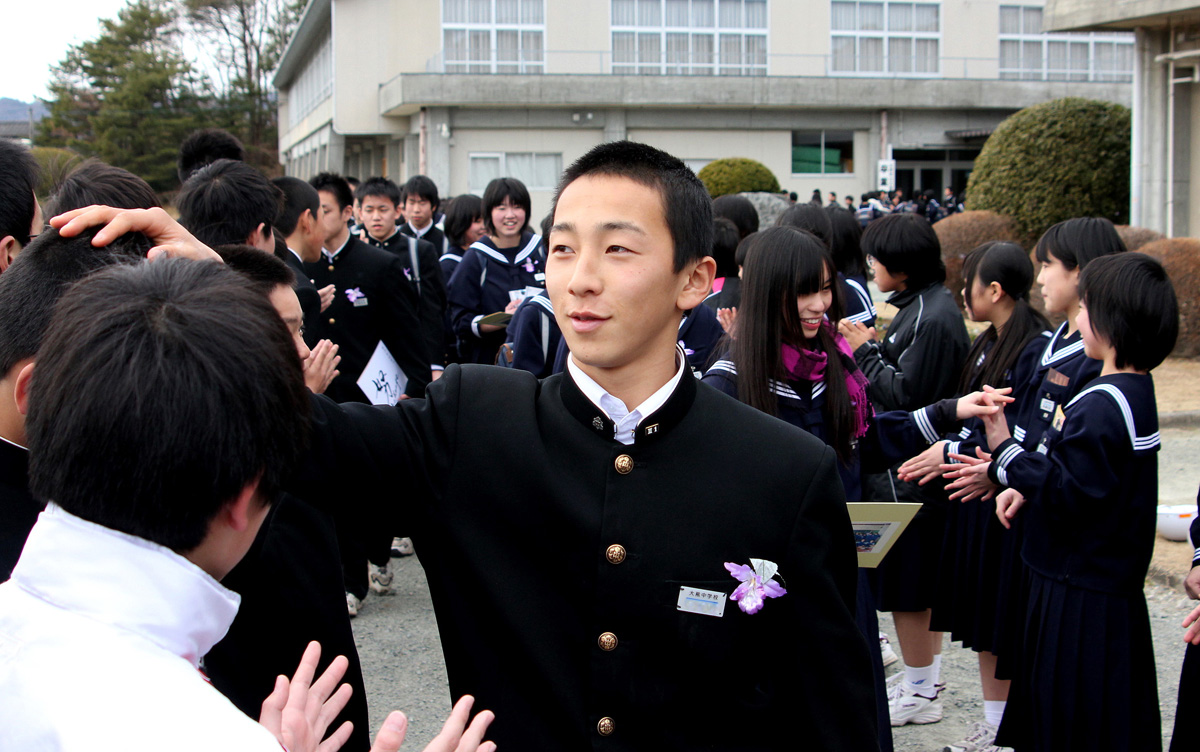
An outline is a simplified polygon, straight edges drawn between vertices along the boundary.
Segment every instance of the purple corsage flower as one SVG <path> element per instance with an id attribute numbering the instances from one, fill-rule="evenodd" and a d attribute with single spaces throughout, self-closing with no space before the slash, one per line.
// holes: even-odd
<path id="1" fill-rule="evenodd" d="M 761 610 L 765 602 L 765 598 L 776 598 L 786 594 L 786 589 L 773 578 L 778 571 L 778 565 L 771 561 L 752 558 L 750 567 L 729 562 L 723 564 L 733 577 L 741 582 L 730 597 L 733 601 L 737 602 L 740 609 L 747 614 L 754 614 Z"/>

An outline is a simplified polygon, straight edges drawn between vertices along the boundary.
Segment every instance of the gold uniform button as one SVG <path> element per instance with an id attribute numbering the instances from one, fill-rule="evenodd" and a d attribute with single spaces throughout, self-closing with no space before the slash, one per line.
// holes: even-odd
<path id="1" fill-rule="evenodd" d="M 335 319 L 331 317 L 329 320 L 329 324 L 335 324 Z"/>
<path id="2" fill-rule="evenodd" d="M 335 269 L 334 265 L 332 264 L 331 263 L 328 267 L 329 272 L 330 271 L 334 271 Z"/>
<path id="3" fill-rule="evenodd" d="M 610 632 L 603 632 L 598 639 L 598 645 L 603 651 L 608 652 L 614 651 L 618 644 L 618 640 L 614 633 Z"/>
<path id="4" fill-rule="evenodd" d="M 626 559 L 626 550 L 622 545 L 614 544 L 608 547 L 606 551 L 606 557 L 609 562 L 613 564 L 620 564 Z"/>
<path id="5" fill-rule="evenodd" d="M 628 474 L 632 471 L 634 464 L 633 458 L 626 454 L 622 454 L 617 457 L 614 464 L 616 471 L 620 474 L 624 475 Z"/>
<path id="6" fill-rule="evenodd" d="M 611 717 L 602 717 L 597 724 L 597 730 L 600 735 L 606 737 L 611 735 L 615 728 L 615 723 Z"/>

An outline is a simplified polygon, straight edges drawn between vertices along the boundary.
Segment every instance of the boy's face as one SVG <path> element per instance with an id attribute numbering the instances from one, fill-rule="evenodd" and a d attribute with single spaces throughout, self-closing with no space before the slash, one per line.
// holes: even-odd
<path id="1" fill-rule="evenodd" d="M 663 350 L 674 345 L 682 312 L 699 304 L 708 290 L 694 280 L 695 262 L 678 273 L 674 271 L 674 242 L 666 223 L 663 202 L 657 190 L 623 177 L 592 175 L 579 178 L 567 186 L 559 196 L 549 241 L 546 282 L 557 320 L 574 358 L 580 365 L 594 369 L 637 369 L 641 364 L 661 361 Z"/>
<path id="2" fill-rule="evenodd" d="M 347 232 L 346 222 L 352 209 L 348 206 L 344 209 L 340 208 L 335 195 L 330 191 L 318 191 L 320 202 L 320 214 L 318 218 L 323 244 L 334 251 L 337 247 L 332 245 L 333 241 L 340 237 Z"/>
<path id="3" fill-rule="evenodd" d="M 361 220 L 370 236 L 377 240 L 387 240 L 396 230 L 397 220 L 400 216 L 397 206 L 391 199 L 385 196 L 368 195 L 361 200 L 360 214 Z"/>
<path id="4" fill-rule="evenodd" d="M 429 200 L 422 197 L 410 195 L 406 197 L 404 205 L 404 215 L 412 226 L 417 229 L 422 229 L 428 225 L 432 219 L 433 209 L 432 204 Z"/>
<path id="5" fill-rule="evenodd" d="M 291 286 L 285 285 L 278 285 L 272 291 L 269 296 L 270 301 L 291 334 L 300 360 L 304 361 L 309 357 L 310 351 L 303 338 L 303 314 L 297 297 Z"/>

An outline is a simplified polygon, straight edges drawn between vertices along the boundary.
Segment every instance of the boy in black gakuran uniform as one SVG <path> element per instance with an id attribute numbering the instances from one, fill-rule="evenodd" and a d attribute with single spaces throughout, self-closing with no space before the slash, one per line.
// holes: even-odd
<path id="1" fill-rule="evenodd" d="M 498 715 L 492 738 L 512 749 L 772 749 L 793 736 L 823 751 L 877 748 L 867 646 L 854 625 L 856 554 L 834 455 L 821 441 L 696 382 L 676 344 L 680 315 L 702 302 L 711 285 L 711 204 L 704 187 L 680 160 L 644 145 L 618 141 L 597 147 L 566 171 L 556 200 L 547 271 L 552 307 L 572 353 L 565 373 L 540 381 L 524 371 L 451 365 L 422 400 L 406 400 L 393 408 L 335 404 L 316 396 L 313 445 L 304 470 L 290 484 L 297 494 L 335 493 L 374 500 L 376 488 L 391 491 L 388 511 L 409 528 L 428 572 L 453 696 L 472 692 Z"/>

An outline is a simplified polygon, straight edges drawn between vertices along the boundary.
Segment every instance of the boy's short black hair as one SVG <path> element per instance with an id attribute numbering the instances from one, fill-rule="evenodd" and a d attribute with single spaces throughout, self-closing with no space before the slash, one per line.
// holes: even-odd
<path id="1" fill-rule="evenodd" d="M 261 292 L 268 295 L 278 286 L 293 287 L 295 280 L 295 275 L 292 269 L 286 262 L 274 255 L 252 246 L 241 244 L 230 244 L 214 248 L 215 252 L 221 257 L 227 266 L 247 278 Z"/>
<path id="2" fill-rule="evenodd" d="M 147 209 L 161 206 L 158 196 L 146 181 L 125 169 L 109 165 L 93 158 L 89 158 L 76 167 L 62 182 L 49 202 L 46 211 L 47 216 L 56 216 L 76 209 L 93 205 L 102 205 L 125 209 Z"/>
<path id="3" fill-rule="evenodd" d="M 234 243 L 244 243 L 261 223 L 269 234 L 283 206 L 283 193 L 260 172 L 246 163 L 223 158 L 196 171 L 184 185 L 176 201 L 180 215 L 179 220 L 196 238 L 210 247 Z"/>
<path id="4" fill-rule="evenodd" d="M 555 197 L 555 206 L 564 189 L 579 178 L 590 175 L 622 177 L 656 190 L 662 199 L 665 220 L 674 244 L 674 270 L 679 273 L 687 264 L 706 258 L 712 250 L 713 216 L 712 202 L 705 187 L 693 171 L 677 158 L 649 145 L 627 141 L 616 141 L 595 147 L 569 167 L 562 176 Z M 485 220 L 490 223 L 491 211 L 485 194 Z"/>
<path id="5" fill-rule="evenodd" d="M 56 229 L 48 228 L 26 248 L 0 277 L 0 375 L 8 374 L 19 362 L 37 355 L 50 322 L 56 303 L 70 285 L 98 270 L 117 263 L 134 263 L 140 261 L 154 244 L 140 233 L 127 233 L 104 247 L 94 247 L 90 241 L 101 228 L 88 229 L 73 238 L 62 238 Z"/>
<path id="6" fill-rule="evenodd" d="M 711 254 L 717 263 L 716 277 L 737 277 L 738 271 L 736 259 L 736 252 L 740 238 L 739 231 L 732 221 L 723 217 L 714 217 L 714 240 Z"/>
<path id="7" fill-rule="evenodd" d="M 825 245 L 826 249 L 832 251 L 832 226 L 831 221 L 823 206 L 809 202 L 792 206 L 783 211 L 776 220 L 775 226 L 780 227 L 788 226 L 807 231 L 814 235 Z"/>
<path id="8" fill-rule="evenodd" d="M 452 199 L 446 208 L 444 223 L 444 233 L 450 244 L 461 247 L 463 236 L 475 221 L 483 219 L 482 201 L 479 197 L 472 194 L 463 194 Z"/>
<path id="9" fill-rule="evenodd" d="M 1162 264 L 1150 256 L 1135 251 L 1095 257 L 1083 270 L 1079 278 L 1079 295 L 1094 333 L 1115 348 L 1117 368 L 1131 367 L 1140 371 L 1148 371 L 1158 366 L 1174 349 L 1179 331 L 1179 310 L 1174 288 Z"/>
<path id="10" fill-rule="evenodd" d="M 381 177 L 370 177 L 359 185 L 354 192 L 354 196 L 360 203 L 366 198 L 370 196 L 382 197 L 390 200 L 397 209 L 402 204 L 401 191 L 394 181 Z"/>
<path id="11" fill-rule="evenodd" d="M 526 218 L 522 233 L 529 229 L 531 209 L 531 200 L 529 192 L 523 182 L 515 178 L 507 177 L 493 179 L 486 187 L 482 199 L 482 210 L 485 226 L 488 232 L 492 234 L 497 233 L 492 221 L 492 211 L 508 199 L 514 204 L 524 209 Z"/>
<path id="12" fill-rule="evenodd" d="M 286 237 L 291 235 L 295 230 L 299 220 L 305 210 L 309 210 L 315 220 L 319 215 L 320 201 L 318 192 L 307 182 L 295 177 L 286 176 L 273 179 L 272 183 L 280 190 L 283 198 L 282 208 L 275 222 L 275 227 Z"/>
<path id="13" fill-rule="evenodd" d="M 743 196 L 735 194 L 727 194 L 719 197 L 712 202 L 713 214 L 718 217 L 723 217 L 730 220 L 737 226 L 742 239 L 759 230 L 760 220 L 757 210 L 749 199 Z"/>
<path id="14" fill-rule="evenodd" d="M 339 210 L 343 210 L 347 207 L 351 206 L 354 200 L 354 195 L 347 179 L 337 174 L 328 172 L 323 172 L 317 174 L 309 180 L 310 185 L 317 191 L 326 191 L 333 195 L 338 204 Z"/>
<path id="15" fill-rule="evenodd" d="M 33 379 L 27 425 L 31 453 L 30 488 L 39 499 L 51 500 L 77 517 L 186 553 L 202 543 L 217 512 L 257 479 L 259 500 L 273 501 L 300 453 L 307 436 L 309 398 L 293 338 L 268 300 L 240 275 L 219 263 L 168 260 L 102 270 L 66 292 L 56 311 Z"/>
<path id="16" fill-rule="evenodd" d="M 219 128 L 209 128 L 194 131 L 181 143 L 177 166 L 177 172 L 181 183 L 185 182 L 199 169 L 220 159 L 228 159 L 238 161 L 245 161 L 245 151 L 241 141 L 227 131 Z"/>
<path id="17" fill-rule="evenodd" d="M 30 232 L 36 212 L 35 192 L 39 177 L 39 167 L 30 149 L 11 139 L 0 138 L 0 239 L 12 235 L 22 247 L 28 244 Z"/>
<path id="18" fill-rule="evenodd" d="M 436 208 L 439 203 L 439 194 L 436 184 L 428 177 L 424 175 L 415 175 L 406 182 L 403 187 L 403 194 L 406 201 L 410 197 L 416 197 L 430 202 L 432 208 Z"/>
<path id="19" fill-rule="evenodd" d="M 1048 263 L 1050 254 L 1058 259 L 1068 271 L 1078 268 L 1083 269 L 1093 260 L 1102 256 L 1128 251 L 1110 219 L 1098 217 L 1081 217 L 1063 221 L 1051 226 L 1040 238 L 1035 249 L 1035 256 L 1040 263 Z"/>
<path id="20" fill-rule="evenodd" d="M 946 271 L 941 255 L 940 243 L 929 222 L 922 216 L 910 213 L 892 213 L 879 218 L 871 222 L 862 235 L 861 247 L 865 255 L 873 257 L 893 275 L 906 274 L 905 289 L 917 290 L 945 280 Z"/>

